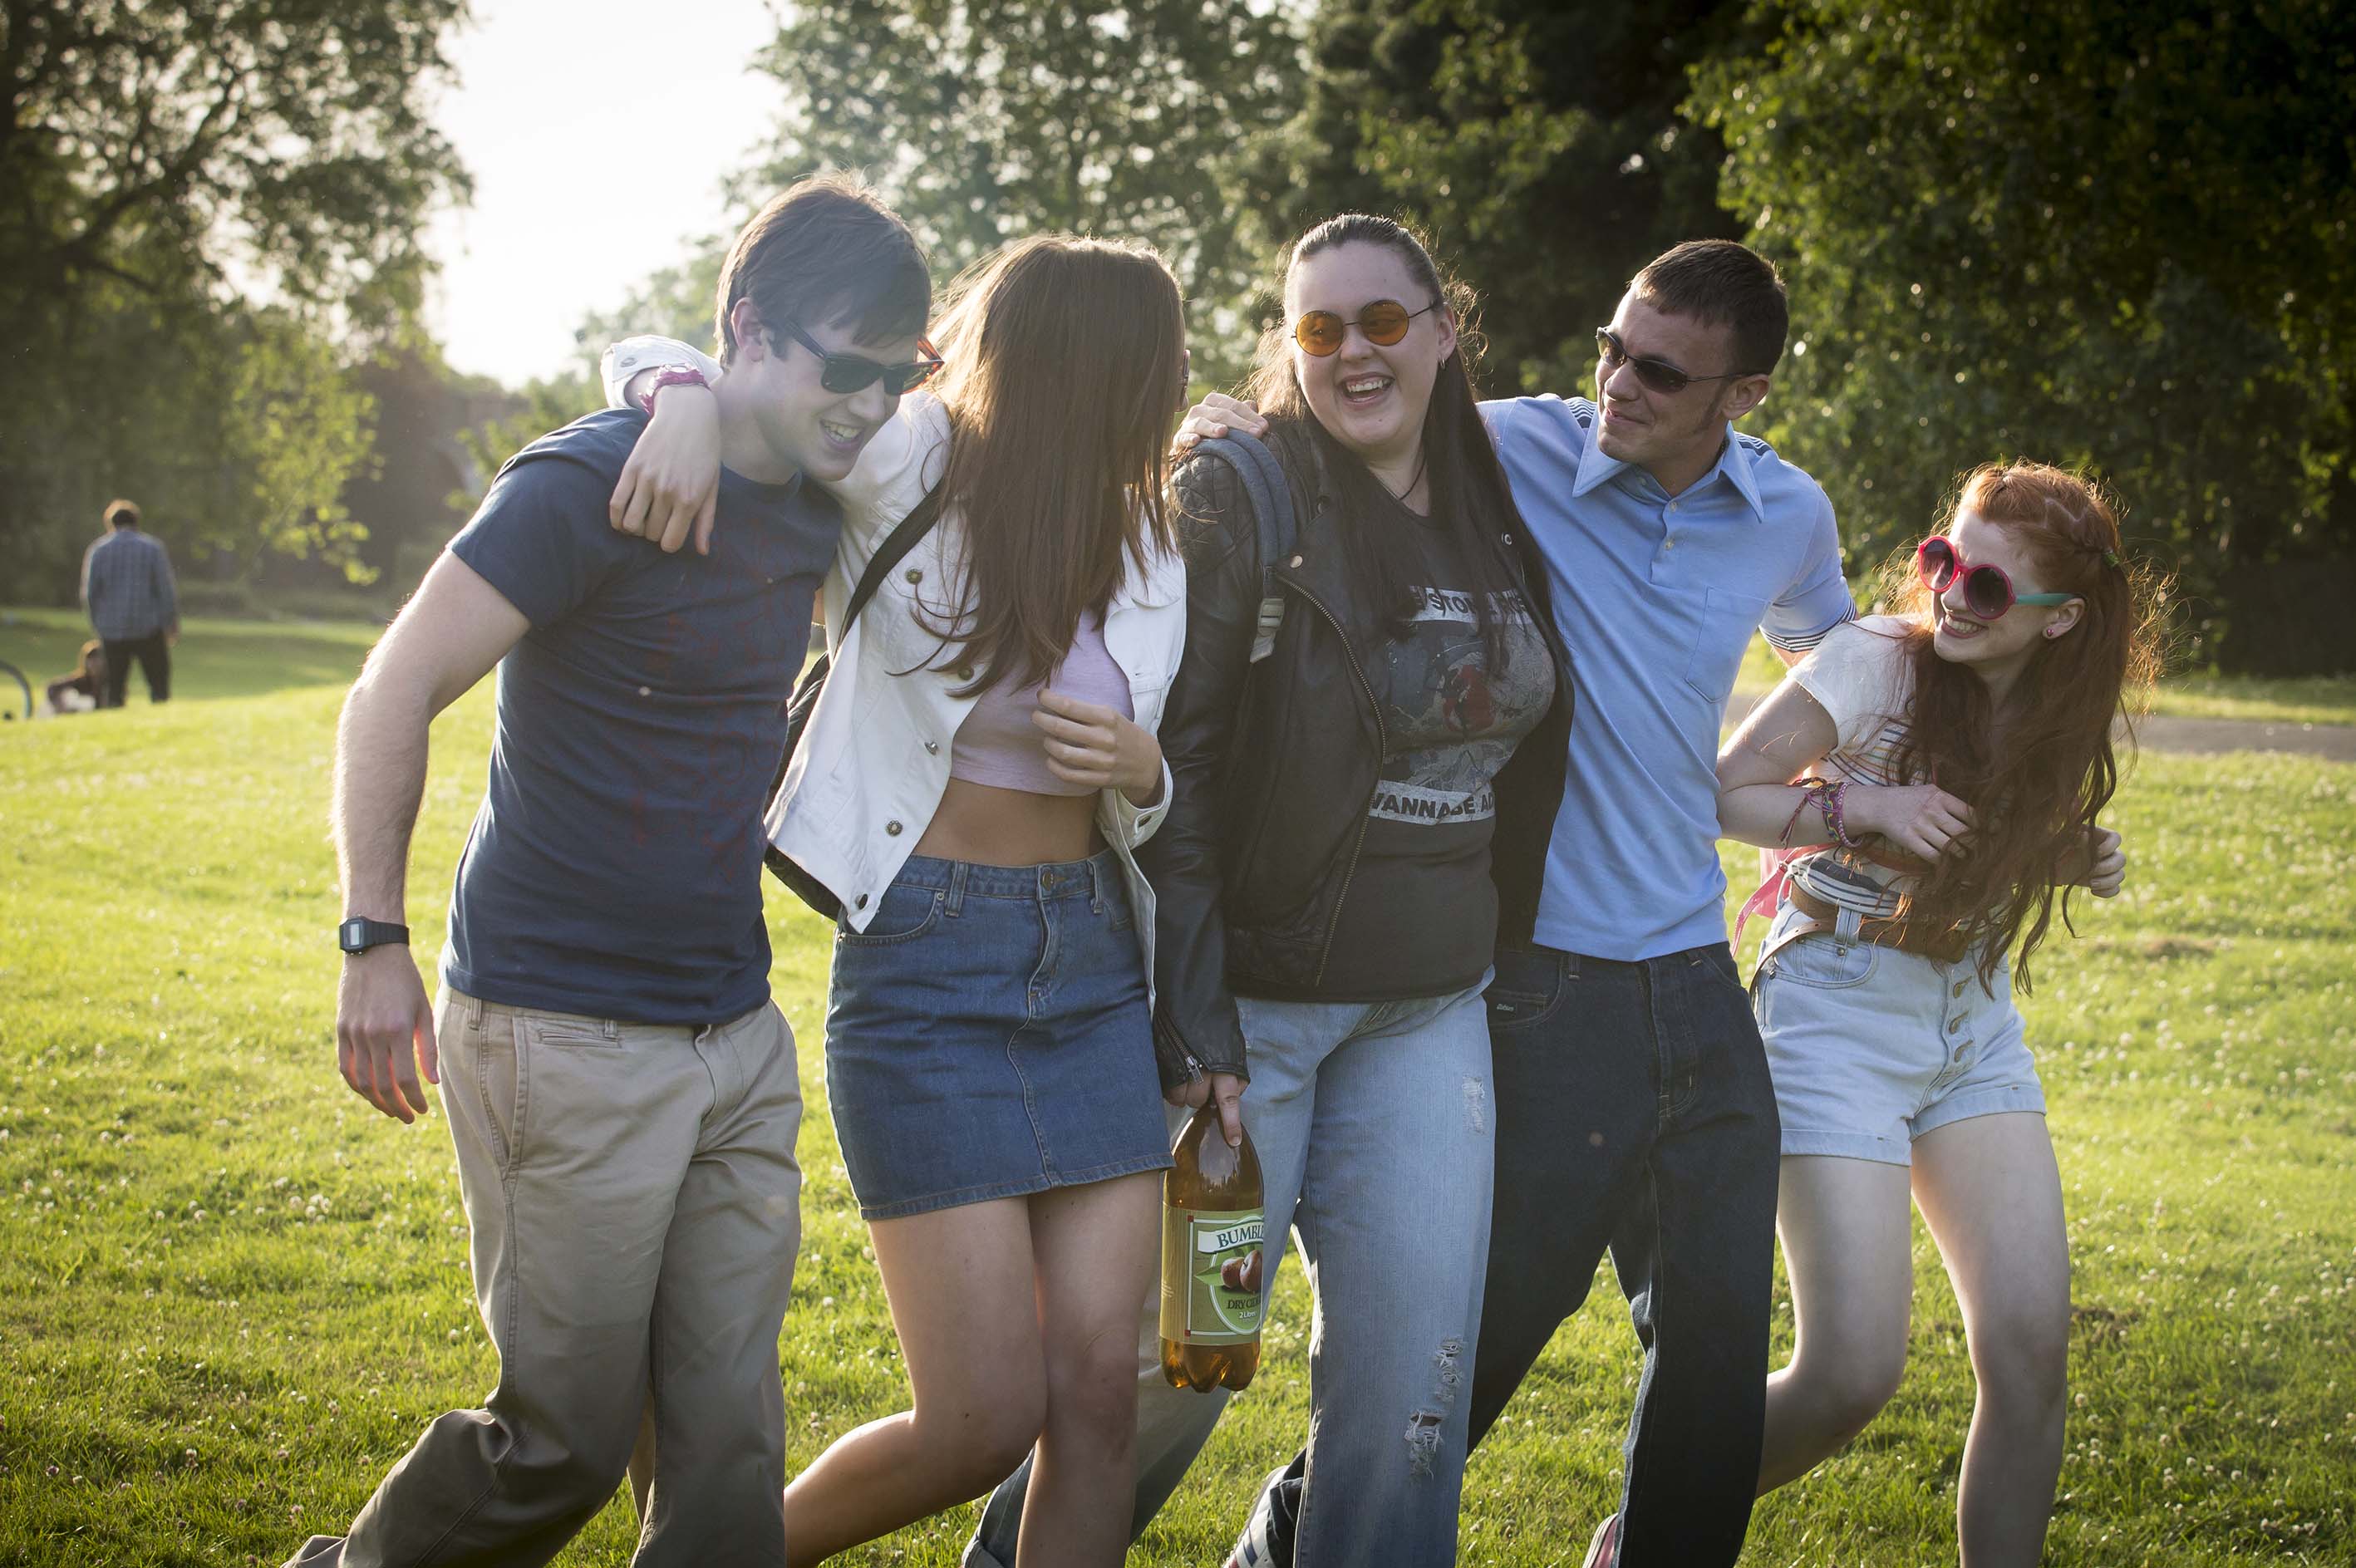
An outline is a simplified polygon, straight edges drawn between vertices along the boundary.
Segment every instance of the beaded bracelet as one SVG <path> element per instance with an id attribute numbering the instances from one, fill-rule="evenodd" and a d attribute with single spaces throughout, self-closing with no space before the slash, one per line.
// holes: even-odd
<path id="1" fill-rule="evenodd" d="M 1816 797 L 1820 812 L 1827 827 L 1844 848 L 1856 849 L 1864 848 L 1864 841 L 1851 836 L 1846 827 L 1844 808 L 1845 795 L 1850 781 L 1844 779 L 1830 784 Z"/>

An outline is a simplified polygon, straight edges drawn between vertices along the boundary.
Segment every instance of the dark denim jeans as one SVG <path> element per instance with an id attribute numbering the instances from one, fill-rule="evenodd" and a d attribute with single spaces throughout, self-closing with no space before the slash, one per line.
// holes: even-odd
<path id="1" fill-rule="evenodd" d="M 1475 1360 L 1470 1435 L 1477 1445 L 1564 1319 L 1581 1306 L 1609 1245 L 1645 1360 L 1626 1445 L 1620 1559 L 1626 1568 L 1705 1568 L 1736 1562 L 1747 1530 L 1761 1456 L 1779 1162 L 1779 1123 L 1768 1068 L 1748 996 L 1726 944 L 1715 944 L 1630 964 L 1537 948 L 1500 951 L 1488 998 L 1498 1110 L 1494 1209 L 1483 1320 Z"/>

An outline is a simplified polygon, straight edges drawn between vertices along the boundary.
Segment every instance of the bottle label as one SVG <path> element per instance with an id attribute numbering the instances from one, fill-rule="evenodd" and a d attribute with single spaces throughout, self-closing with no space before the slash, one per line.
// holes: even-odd
<path id="1" fill-rule="evenodd" d="M 1165 1205 L 1160 1328 L 1163 1339 L 1194 1344 L 1237 1344 L 1258 1339 L 1261 1325 L 1264 1275 L 1264 1211 L 1198 1211 Z"/>

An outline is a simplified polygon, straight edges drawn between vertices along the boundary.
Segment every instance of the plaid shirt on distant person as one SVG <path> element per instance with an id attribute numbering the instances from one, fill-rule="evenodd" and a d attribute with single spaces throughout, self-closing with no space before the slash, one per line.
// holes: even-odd
<path id="1" fill-rule="evenodd" d="M 175 580 L 164 543 L 135 528 L 116 528 L 89 547 L 83 565 L 81 594 L 96 634 L 103 641 L 135 641 L 177 626 Z"/>

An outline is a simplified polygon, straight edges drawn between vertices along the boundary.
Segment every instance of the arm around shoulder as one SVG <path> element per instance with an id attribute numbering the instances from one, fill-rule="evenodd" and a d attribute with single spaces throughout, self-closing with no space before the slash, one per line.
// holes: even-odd
<path id="1" fill-rule="evenodd" d="M 609 408 L 637 407 L 637 396 L 643 395 L 656 374 L 666 368 L 695 368 L 709 383 L 717 384 L 725 371 L 717 360 L 683 341 L 652 335 L 628 336 L 606 347 L 600 357 L 600 377 Z"/>

